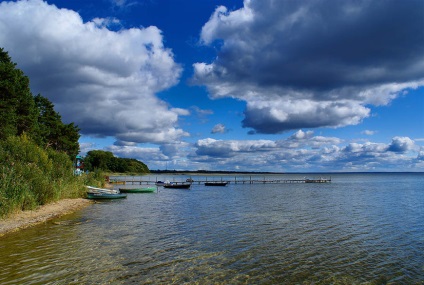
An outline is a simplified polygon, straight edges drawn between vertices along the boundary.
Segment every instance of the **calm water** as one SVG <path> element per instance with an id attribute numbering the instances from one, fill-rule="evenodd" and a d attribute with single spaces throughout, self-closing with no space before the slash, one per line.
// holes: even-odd
<path id="1" fill-rule="evenodd" d="M 368 282 L 402 284 L 424 284 L 424 174 L 332 174 L 332 184 L 260 184 L 256 185 L 230 184 L 225 187 L 209 187 L 194 185 L 191 190 L 163 189 L 153 194 L 129 194 L 127 199 L 98 203 L 74 214 L 16 233 L 0 238 L 0 284 L 364 284 Z M 157 178 L 180 181 L 186 177 L 173 176 Z M 276 178 L 287 179 L 303 178 L 298 175 L 285 175 Z"/>

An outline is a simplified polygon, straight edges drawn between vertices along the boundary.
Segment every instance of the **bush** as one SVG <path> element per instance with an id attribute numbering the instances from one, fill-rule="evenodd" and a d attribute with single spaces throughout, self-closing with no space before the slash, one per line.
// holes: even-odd
<path id="1" fill-rule="evenodd" d="M 89 175 L 78 176 L 74 176 L 72 162 L 67 154 L 63 152 L 59 152 L 50 149 L 44 150 L 31 141 L 26 135 L 19 137 L 10 137 L 5 140 L 0 142 L 0 161 L 4 162 L 0 168 L 0 218 L 5 217 L 18 210 L 32 210 L 39 206 L 65 198 L 73 198 L 84 197 L 86 192 L 85 185 L 100 185 L 104 179 L 102 173 L 93 173 Z"/>

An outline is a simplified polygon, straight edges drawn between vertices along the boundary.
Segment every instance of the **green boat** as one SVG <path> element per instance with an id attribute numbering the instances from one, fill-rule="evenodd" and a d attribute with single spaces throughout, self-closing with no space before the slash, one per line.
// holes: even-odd
<path id="1" fill-rule="evenodd" d="M 156 191 L 156 187 L 148 187 L 146 188 L 119 188 L 119 191 L 122 193 L 152 193 Z"/>
<path id="2" fill-rule="evenodd" d="M 90 199 L 117 199 L 126 198 L 127 196 L 126 194 L 116 193 L 98 193 L 88 192 L 87 194 L 87 198 Z"/>

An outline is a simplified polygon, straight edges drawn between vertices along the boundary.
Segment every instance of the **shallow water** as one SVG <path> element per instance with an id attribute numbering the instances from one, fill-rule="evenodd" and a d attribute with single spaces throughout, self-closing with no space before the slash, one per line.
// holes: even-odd
<path id="1" fill-rule="evenodd" d="M 332 184 L 230 184 L 225 187 L 210 187 L 194 184 L 191 190 L 169 189 L 160 188 L 157 194 L 128 194 L 127 199 L 97 203 L 81 211 L 41 225 L 0 238 L 0 284 L 312 284 L 365 284 L 369 282 L 385 281 L 400 284 L 424 284 L 424 174 L 332 174 Z M 305 175 L 265 176 L 266 179 L 299 179 Z M 186 180 L 184 176 L 161 177 L 151 176 L 152 180 Z"/>

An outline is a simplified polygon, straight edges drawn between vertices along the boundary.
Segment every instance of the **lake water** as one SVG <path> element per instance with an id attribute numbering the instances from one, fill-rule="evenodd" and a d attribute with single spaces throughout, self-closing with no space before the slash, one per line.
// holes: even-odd
<path id="1" fill-rule="evenodd" d="M 194 184 L 190 190 L 160 188 L 157 194 L 128 194 L 127 199 L 96 203 L 76 213 L 0 238 L 0 284 L 382 284 L 424 284 L 424 174 L 331 174 L 332 183 L 318 184 L 230 184 L 225 187 L 210 187 Z M 186 176 L 149 176 L 153 180 L 185 180 Z M 266 175 L 265 179 L 299 179 L 306 175 L 288 175 L 274 176 Z M 230 175 L 223 180 L 235 180 Z"/>

